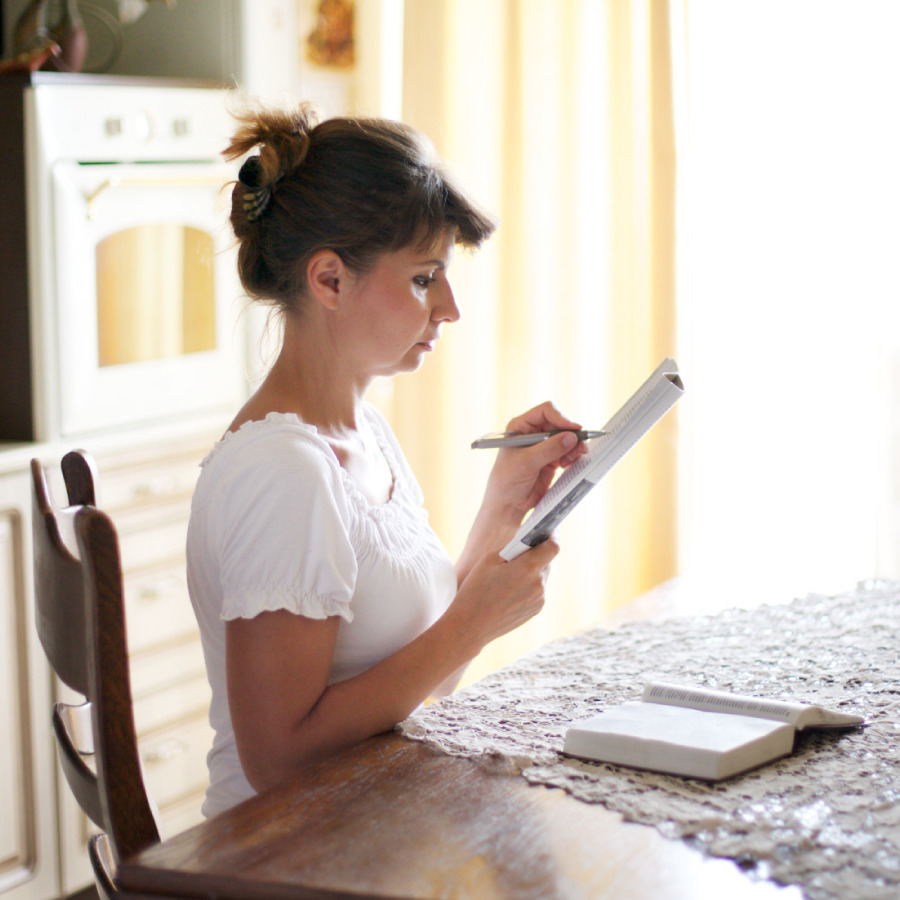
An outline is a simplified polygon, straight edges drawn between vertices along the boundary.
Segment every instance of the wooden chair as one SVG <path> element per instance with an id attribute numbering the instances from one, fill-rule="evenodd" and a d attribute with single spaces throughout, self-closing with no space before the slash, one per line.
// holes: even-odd
<path id="1" fill-rule="evenodd" d="M 80 808 L 105 833 L 92 837 L 88 849 L 99 894 L 105 898 L 115 896 L 115 866 L 123 859 L 159 841 L 160 834 L 153 806 L 144 785 L 133 718 L 118 537 L 110 519 L 95 507 L 95 466 L 89 454 L 75 450 L 64 457 L 61 464 L 68 497 L 68 507 L 54 510 L 42 466 L 32 459 L 35 602 L 37 631 L 51 666 L 63 682 L 86 699 L 80 707 L 57 702 L 51 713 L 61 766 Z"/>

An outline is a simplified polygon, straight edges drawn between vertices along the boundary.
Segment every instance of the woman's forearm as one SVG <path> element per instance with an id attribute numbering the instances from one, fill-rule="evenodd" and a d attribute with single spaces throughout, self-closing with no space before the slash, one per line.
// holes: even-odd
<path id="1" fill-rule="evenodd" d="M 481 648 L 477 641 L 470 640 L 465 633 L 464 624 L 447 614 L 417 638 L 360 675 L 328 686 L 308 712 L 291 724 L 282 725 L 280 736 L 269 740 L 255 741 L 241 753 L 242 766 L 254 790 L 260 791 L 277 784 L 285 778 L 369 737 L 390 730 L 447 683 L 453 681 Z"/>

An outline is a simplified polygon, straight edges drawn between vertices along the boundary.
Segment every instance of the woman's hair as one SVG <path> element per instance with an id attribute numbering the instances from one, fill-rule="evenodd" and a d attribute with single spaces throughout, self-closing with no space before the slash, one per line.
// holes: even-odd
<path id="1" fill-rule="evenodd" d="M 240 125 L 223 155 L 230 160 L 256 150 L 244 163 L 232 193 L 231 223 L 239 244 L 238 271 L 248 295 L 286 310 L 295 309 L 306 288 L 306 263 L 319 250 L 332 250 L 358 275 L 369 271 L 380 255 L 414 245 L 429 248 L 448 229 L 455 229 L 456 243 L 475 250 L 493 232 L 496 222 L 469 199 L 437 161 L 430 143 L 417 131 L 401 123 L 385 119 L 333 118 L 317 123 L 315 107 L 303 102 L 292 108 L 257 107 L 235 114 Z"/>

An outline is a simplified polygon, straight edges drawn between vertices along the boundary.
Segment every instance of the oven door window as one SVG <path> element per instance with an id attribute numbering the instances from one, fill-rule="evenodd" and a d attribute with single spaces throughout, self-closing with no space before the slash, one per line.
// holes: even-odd
<path id="1" fill-rule="evenodd" d="M 216 161 L 193 163 L 85 164 L 60 160 L 53 167 L 55 298 L 58 362 L 58 417 L 63 435 L 234 407 L 246 395 L 245 352 L 239 327 L 241 289 L 237 279 L 234 247 L 227 219 L 232 169 Z"/>
<path id="2" fill-rule="evenodd" d="M 98 365 L 102 367 L 170 358 L 197 352 L 212 351 L 216 348 L 215 319 L 214 244 L 212 235 L 202 229 L 173 222 L 162 222 L 129 227 L 103 238 L 96 247 Z"/>

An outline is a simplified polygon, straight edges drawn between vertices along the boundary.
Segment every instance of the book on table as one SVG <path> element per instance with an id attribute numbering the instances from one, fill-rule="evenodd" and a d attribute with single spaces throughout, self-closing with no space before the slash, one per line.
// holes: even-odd
<path id="1" fill-rule="evenodd" d="M 515 536 L 501 552 L 503 558 L 510 560 L 547 539 L 559 524 L 580 501 L 669 409 L 683 394 L 684 388 L 675 361 L 667 357 L 632 396 L 601 429 L 606 433 L 590 441 L 588 452 L 559 476 L 519 529 Z"/>
<path id="2" fill-rule="evenodd" d="M 718 782 L 792 753 L 797 732 L 806 729 L 848 729 L 864 725 L 862 717 L 826 709 L 812 704 L 751 697 L 700 688 L 660 683 L 646 685 L 642 700 L 627 702 L 591 718 L 572 724 L 566 733 L 563 753 L 572 757 Z"/>

